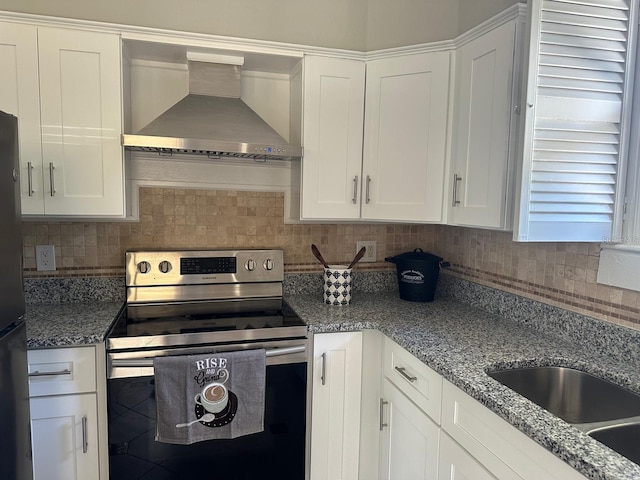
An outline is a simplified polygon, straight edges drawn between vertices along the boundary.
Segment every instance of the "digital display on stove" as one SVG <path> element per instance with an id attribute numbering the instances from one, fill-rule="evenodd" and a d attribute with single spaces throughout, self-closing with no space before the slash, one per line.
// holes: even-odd
<path id="1" fill-rule="evenodd" d="M 236 257 L 200 257 L 196 258 L 180 258 L 180 269 L 181 275 L 200 275 L 205 274 L 236 273 Z"/>

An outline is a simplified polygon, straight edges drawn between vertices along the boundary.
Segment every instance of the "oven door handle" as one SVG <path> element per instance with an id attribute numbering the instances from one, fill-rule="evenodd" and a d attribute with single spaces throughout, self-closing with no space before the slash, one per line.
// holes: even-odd
<path id="1" fill-rule="evenodd" d="M 127 367 L 136 368 L 153 367 L 154 358 L 141 358 L 137 359 L 111 359 L 111 367 Z M 299 346 L 276 348 L 265 351 L 266 357 L 270 357 L 281 356 L 306 352 L 306 346 L 302 345 Z"/>

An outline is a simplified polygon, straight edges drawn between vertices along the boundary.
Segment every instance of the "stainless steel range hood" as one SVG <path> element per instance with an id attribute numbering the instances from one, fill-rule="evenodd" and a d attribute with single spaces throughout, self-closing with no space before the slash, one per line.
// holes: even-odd
<path id="1" fill-rule="evenodd" d="M 212 157 L 227 157 L 265 159 L 294 159 L 302 157 L 302 147 L 289 144 L 255 112 L 240 99 L 240 65 L 233 65 L 189 61 L 189 94 L 135 134 L 123 134 L 123 146 L 130 150 L 158 152 L 162 154 L 179 153 L 206 155 Z"/>

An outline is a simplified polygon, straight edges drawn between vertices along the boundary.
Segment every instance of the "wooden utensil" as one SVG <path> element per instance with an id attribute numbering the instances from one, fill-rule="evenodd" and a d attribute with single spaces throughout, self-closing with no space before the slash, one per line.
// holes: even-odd
<path id="1" fill-rule="evenodd" d="M 329 268 L 329 266 L 322 256 L 319 250 L 315 244 L 312 244 L 311 247 L 312 252 L 316 258 L 320 261 L 325 268 Z"/>
<path id="2" fill-rule="evenodd" d="M 355 266 L 356 263 L 365 255 L 366 251 L 366 247 L 362 247 L 357 253 L 356 255 L 350 264 L 349 263 L 348 269 L 350 269 Z"/>

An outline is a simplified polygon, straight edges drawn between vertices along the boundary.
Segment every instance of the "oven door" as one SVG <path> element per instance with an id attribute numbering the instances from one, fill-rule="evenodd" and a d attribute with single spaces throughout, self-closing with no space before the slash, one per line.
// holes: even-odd
<path id="1" fill-rule="evenodd" d="M 216 347 L 216 352 L 246 348 L 265 348 L 267 356 L 264 432 L 228 440 L 212 440 L 186 445 L 175 445 L 155 441 L 156 419 L 155 389 L 152 363 L 153 356 L 213 352 L 211 347 L 139 352 L 108 353 L 108 401 L 110 478 L 124 480 L 217 478 L 238 479 L 271 478 L 298 480 L 305 478 L 305 461 L 307 390 L 307 339 Z"/>

